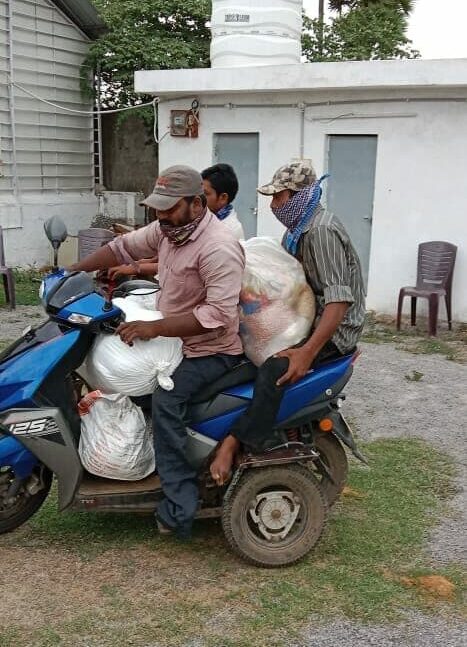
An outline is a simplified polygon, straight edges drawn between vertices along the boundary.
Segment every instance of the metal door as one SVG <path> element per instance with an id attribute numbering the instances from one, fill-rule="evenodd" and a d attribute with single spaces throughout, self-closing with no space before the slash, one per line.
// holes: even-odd
<path id="1" fill-rule="evenodd" d="M 259 133 L 214 133 L 213 163 L 228 163 L 233 167 L 237 175 L 239 183 L 239 191 L 235 200 L 234 205 L 245 232 L 245 237 L 249 238 L 257 235 L 257 199 L 259 144 Z"/>
<path id="2" fill-rule="evenodd" d="M 374 189 L 377 147 L 377 136 L 371 135 L 330 135 L 328 141 L 328 171 L 331 176 L 327 182 L 327 205 L 330 211 L 336 214 L 343 223 L 360 258 L 365 286 L 367 287 L 373 211 Z"/>

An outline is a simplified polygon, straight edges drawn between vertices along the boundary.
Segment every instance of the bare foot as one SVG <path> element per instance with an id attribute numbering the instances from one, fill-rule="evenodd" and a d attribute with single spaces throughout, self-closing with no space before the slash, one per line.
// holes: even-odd
<path id="1" fill-rule="evenodd" d="M 229 478 L 234 459 L 235 454 L 239 447 L 240 443 L 234 436 L 228 435 L 224 440 L 218 449 L 215 457 L 210 467 L 211 476 L 218 486 L 221 486 L 225 484 Z"/>

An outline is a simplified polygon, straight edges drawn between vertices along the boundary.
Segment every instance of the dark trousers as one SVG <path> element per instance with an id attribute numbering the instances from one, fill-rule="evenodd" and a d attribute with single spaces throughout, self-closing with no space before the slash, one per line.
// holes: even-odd
<path id="1" fill-rule="evenodd" d="M 233 356 L 219 354 L 210 356 L 193 358 L 184 358 L 172 376 L 175 388 L 171 391 L 166 391 L 158 387 L 152 397 L 152 415 L 154 434 L 154 443 L 157 469 L 165 498 L 158 505 L 156 515 L 165 526 L 176 530 L 178 535 L 184 539 L 190 536 L 192 522 L 198 506 L 198 480 L 196 472 L 187 460 L 186 453 L 187 435 L 185 421 L 188 401 L 206 385 L 213 382 L 236 365 L 243 356 Z"/>
<path id="2" fill-rule="evenodd" d="M 276 383 L 278 379 L 287 372 L 289 362 L 288 358 L 282 358 L 270 357 L 259 367 L 254 389 L 253 398 L 247 410 L 233 425 L 229 432 L 250 450 L 256 452 L 260 452 L 267 448 L 270 442 L 277 415 L 279 411 L 286 385 L 278 387 Z M 311 365 L 316 366 L 324 362 L 343 356 L 333 342 L 329 341 L 321 350 Z"/>

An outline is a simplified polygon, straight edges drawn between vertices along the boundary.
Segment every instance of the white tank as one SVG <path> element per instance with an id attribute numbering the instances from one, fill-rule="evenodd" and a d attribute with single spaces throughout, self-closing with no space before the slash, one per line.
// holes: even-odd
<path id="1" fill-rule="evenodd" d="M 302 0 L 213 0 L 211 26 L 212 37 L 211 48 L 211 67 L 236 67 L 301 63 Z"/>

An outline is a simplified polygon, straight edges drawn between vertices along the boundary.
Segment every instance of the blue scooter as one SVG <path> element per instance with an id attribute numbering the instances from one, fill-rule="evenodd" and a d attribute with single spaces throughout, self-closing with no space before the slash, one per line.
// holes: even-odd
<path id="1" fill-rule="evenodd" d="M 286 389 L 275 427 L 271 432 L 274 448 L 261 454 L 242 453 L 238 456 L 230 483 L 220 488 L 210 479 L 209 466 L 217 445 L 227 434 L 232 424 L 245 410 L 252 397 L 256 368 L 246 360 L 198 393 L 189 406 L 186 422 L 187 432 L 186 455 L 199 473 L 200 493 L 198 517 L 221 517 L 224 534 L 234 551 L 252 564 L 268 567 L 278 567 L 293 563 L 310 551 L 319 540 L 326 522 L 328 509 L 344 486 L 347 475 L 347 460 L 343 444 L 350 448 L 357 457 L 364 460 L 355 445 L 351 431 L 340 412 L 343 399 L 342 390 L 352 374 L 356 353 L 328 363 L 311 371 L 300 381 Z M 57 480 L 59 509 L 152 513 L 162 495 L 161 484 L 156 473 L 140 481 L 118 481 L 96 477 L 83 470 L 78 453 L 80 426 L 77 404 L 87 391 L 87 386 L 77 373 L 98 334 L 113 334 L 124 317 L 123 312 L 97 291 L 93 280 L 84 272 L 65 273 L 57 267 L 57 252 L 67 234 L 64 224 L 55 217 L 46 223 L 45 229 L 55 253 L 54 270 L 42 280 L 40 294 L 49 319 L 37 327 L 29 329 L 0 355 L 0 533 L 15 530 L 35 513 L 48 495 L 54 474 Z M 121 297 L 144 285 L 154 290 L 154 284 L 129 281 L 118 288 Z"/>

